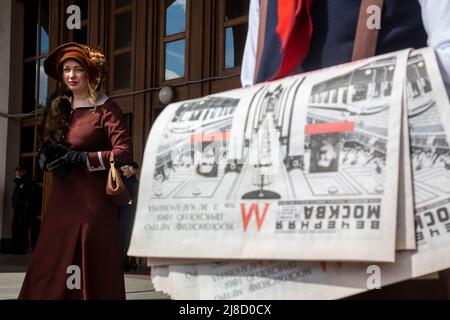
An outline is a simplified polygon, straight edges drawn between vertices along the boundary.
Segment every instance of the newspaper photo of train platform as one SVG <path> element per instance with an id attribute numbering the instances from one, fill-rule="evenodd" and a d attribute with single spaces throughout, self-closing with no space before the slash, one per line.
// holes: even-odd
<path id="1" fill-rule="evenodd" d="M 383 97 L 389 97 L 392 90 L 392 78 L 396 59 L 366 66 L 344 76 L 316 85 L 313 89 L 308 109 L 307 124 L 305 128 L 306 139 L 304 148 L 296 148 L 297 139 L 290 139 L 289 125 L 296 120 L 290 118 L 294 104 L 288 107 L 282 101 L 301 84 L 301 80 L 288 87 L 279 84 L 273 88 L 267 88 L 255 95 L 244 125 L 244 146 L 240 157 L 243 161 L 238 165 L 239 159 L 232 159 L 227 162 L 229 131 L 234 131 L 230 122 L 239 99 L 217 98 L 182 104 L 167 127 L 174 137 L 160 146 L 155 173 L 155 193 L 151 196 L 158 199 L 172 196 L 176 198 L 209 198 L 221 196 L 217 191 L 227 173 L 236 172 L 240 174 L 232 181 L 233 189 L 227 193 L 227 200 L 244 199 L 296 199 L 304 197 L 334 195 L 374 195 L 383 194 L 389 109 Z M 375 91 L 375 84 L 369 82 L 372 78 L 379 79 L 376 85 L 379 89 Z M 276 181 L 281 181 L 285 185 L 278 186 Z M 242 126 L 242 122 L 236 122 L 237 126 Z"/>
<path id="2" fill-rule="evenodd" d="M 239 99 L 216 97 L 184 103 L 178 108 L 168 125 L 168 130 L 157 151 L 156 164 L 153 180 L 153 192 L 151 196 L 154 199 L 166 199 L 172 197 L 177 199 L 184 198 L 211 198 L 215 196 L 218 187 L 224 175 L 223 169 L 220 165 L 225 160 L 228 141 L 228 134 L 230 130 L 233 117 Z"/>
<path id="3" fill-rule="evenodd" d="M 131 252 L 139 256 L 186 258 L 185 246 L 189 246 L 190 258 L 271 259 L 291 259 L 306 260 L 372 261 L 394 262 L 395 248 L 401 126 L 403 95 L 402 82 L 405 78 L 408 50 L 398 52 L 319 72 L 291 77 L 281 80 L 170 105 L 158 118 L 150 134 L 145 153 L 136 219 Z M 163 241 L 164 246 L 147 247 L 140 244 Z"/>

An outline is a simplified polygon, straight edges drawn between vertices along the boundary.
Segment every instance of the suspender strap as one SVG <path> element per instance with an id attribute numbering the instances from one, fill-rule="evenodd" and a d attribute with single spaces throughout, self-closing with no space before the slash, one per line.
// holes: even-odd
<path id="1" fill-rule="evenodd" d="M 256 57 L 254 77 L 253 81 L 254 81 L 255 84 L 258 76 L 258 72 L 260 65 L 261 58 L 263 50 L 264 44 L 266 25 L 268 5 L 268 0 L 260 0 L 259 8 L 259 20 L 260 18 L 259 25 L 258 36 L 256 53 Z"/>
<path id="2" fill-rule="evenodd" d="M 367 25 L 368 18 L 369 18 L 371 13 L 368 13 L 367 10 L 369 6 L 374 5 L 378 6 L 382 12 L 384 0 L 362 0 L 359 15 L 352 58 L 352 61 L 358 60 L 374 56 L 376 51 L 378 32 L 379 30 L 375 28 L 370 30 Z"/>

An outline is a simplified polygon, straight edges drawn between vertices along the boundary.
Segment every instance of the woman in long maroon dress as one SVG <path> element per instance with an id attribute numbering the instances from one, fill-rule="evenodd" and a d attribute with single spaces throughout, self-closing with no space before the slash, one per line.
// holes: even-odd
<path id="1" fill-rule="evenodd" d="M 48 75 L 64 83 L 68 90 L 68 96 L 59 96 L 54 99 L 44 118 L 42 130 L 44 143 L 39 153 L 40 165 L 54 176 L 39 238 L 19 296 L 20 299 L 125 299 L 125 294 L 117 208 L 107 196 L 105 192 L 110 152 L 114 153 L 115 161 L 125 164 L 132 160 L 131 142 L 121 110 L 113 101 L 97 90 L 101 83 L 105 60 L 103 55 L 98 51 L 75 43 L 69 43 L 59 47 L 49 54 L 44 66 Z"/>

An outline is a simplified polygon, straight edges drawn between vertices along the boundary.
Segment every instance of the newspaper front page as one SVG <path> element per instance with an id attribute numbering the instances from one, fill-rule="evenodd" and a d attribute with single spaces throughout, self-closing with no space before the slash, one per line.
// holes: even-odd
<path id="1" fill-rule="evenodd" d="M 397 235 L 396 228 L 399 186 L 401 175 L 399 168 L 401 149 L 400 145 L 404 82 L 409 49 L 312 73 L 171 105 L 158 118 L 150 134 L 145 152 L 136 218 L 129 254 L 155 258 L 308 260 L 325 261 L 394 261 Z M 402 240 L 404 249 L 412 247 Z"/>

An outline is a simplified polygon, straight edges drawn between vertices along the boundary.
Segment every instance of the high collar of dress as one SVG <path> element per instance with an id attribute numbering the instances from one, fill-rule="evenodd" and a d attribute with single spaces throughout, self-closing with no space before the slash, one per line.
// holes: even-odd
<path id="1" fill-rule="evenodd" d="M 102 90 L 101 90 L 97 92 L 97 97 L 96 106 L 99 106 L 104 104 L 109 98 Z M 87 98 L 86 100 L 81 103 L 77 108 L 91 108 L 93 107 L 89 102 Z M 73 97 L 70 98 L 71 103 L 73 103 Z"/>

